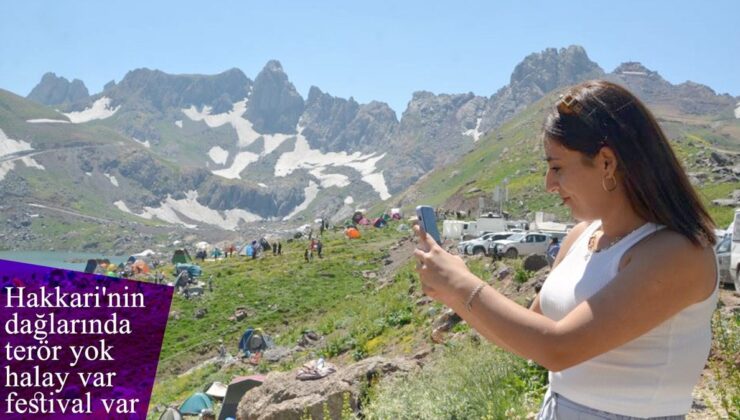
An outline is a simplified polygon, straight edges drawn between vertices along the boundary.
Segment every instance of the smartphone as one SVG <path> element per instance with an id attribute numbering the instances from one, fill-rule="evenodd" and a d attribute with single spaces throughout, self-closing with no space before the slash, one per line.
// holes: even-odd
<path id="1" fill-rule="evenodd" d="M 430 206 L 425 205 L 421 205 L 416 207 L 416 212 L 421 228 L 428 234 L 432 236 L 437 243 L 441 245 L 440 235 L 437 228 L 436 223 L 436 219 L 434 209 Z"/>

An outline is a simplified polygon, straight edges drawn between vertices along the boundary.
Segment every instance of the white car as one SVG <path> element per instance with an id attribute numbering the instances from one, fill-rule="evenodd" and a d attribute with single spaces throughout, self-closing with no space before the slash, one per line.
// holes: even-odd
<path id="1" fill-rule="evenodd" d="M 728 235 L 720 239 L 715 247 L 716 256 L 719 268 L 720 278 L 720 282 L 734 285 L 736 291 L 740 292 L 740 276 L 736 270 L 731 269 L 732 236 Z"/>
<path id="2" fill-rule="evenodd" d="M 477 255 L 481 254 L 490 255 L 489 250 L 490 244 L 494 241 L 507 238 L 514 234 L 514 232 L 497 232 L 493 233 L 487 233 L 478 238 L 466 241 L 463 241 L 458 244 L 458 250 L 460 254 L 471 255 Z"/>
<path id="3" fill-rule="evenodd" d="M 509 238 L 492 242 L 490 248 L 491 254 L 497 257 L 517 258 L 517 257 L 535 254 L 545 255 L 549 244 L 550 235 L 538 232 L 531 232 L 529 233 L 519 233 L 511 235 Z"/>

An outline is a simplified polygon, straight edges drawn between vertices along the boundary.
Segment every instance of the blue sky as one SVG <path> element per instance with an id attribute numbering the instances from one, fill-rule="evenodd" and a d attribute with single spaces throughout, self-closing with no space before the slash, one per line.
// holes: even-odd
<path id="1" fill-rule="evenodd" d="M 377 100 L 389 103 L 400 116 L 414 91 L 427 90 L 436 93 L 472 93 L 488 96 L 506 84 L 515 65 L 530 53 L 576 44 L 584 46 L 590 58 L 608 72 L 624 61 L 639 61 L 674 84 L 690 80 L 708 85 L 716 91 L 740 97 L 740 1 L 537 1 L 279 1 L 70 1 L 0 0 L 0 88 L 25 96 L 48 70 L 66 78 L 83 80 L 91 93 L 98 93 L 109 80 L 120 81 L 128 70 L 145 67 L 172 73 L 214 74 L 237 66 L 252 80 L 269 59 L 277 59 L 304 98 L 312 84 L 337 97 L 353 97 L 361 103 Z"/>

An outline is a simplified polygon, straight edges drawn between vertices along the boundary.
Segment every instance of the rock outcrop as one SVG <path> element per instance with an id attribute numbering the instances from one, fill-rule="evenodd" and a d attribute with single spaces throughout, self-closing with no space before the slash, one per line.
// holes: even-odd
<path id="1" fill-rule="evenodd" d="M 409 373 L 417 369 L 418 365 L 415 360 L 397 359 L 389 359 L 381 357 L 372 357 L 353 364 L 323 378 L 314 380 L 296 380 L 296 372 L 269 373 L 262 385 L 249 391 L 242 399 L 238 407 L 237 415 L 239 419 L 250 420 L 278 420 L 299 419 L 306 414 L 315 419 L 323 418 L 324 410 L 328 411 L 332 418 L 341 418 L 343 405 L 347 404 L 357 414 L 361 394 L 376 378 Z"/>
<path id="2" fill-rule="evenodd" d="M 83 82 L 79 79 L 75 79 L 71 82 L 63 77 L 58 77 L 55 73 L 49 72 L 44 74 L 39 84 L 34 87 L 26 98 L 45 105 L 58 105 L 76 102 L 83 100 L 89 97 L 89 93 Z"/>
<path id="3" fill-rule="evenodd" d="M 253 124 L 254 129 L 261 134 L 281 133 L 295 133 L 298 121 L 304 110 L 304 101 L 288 78 L 279 62 L 271 59 L 255 79 L 253 90 L 249 100 L 246 116 Z"/>

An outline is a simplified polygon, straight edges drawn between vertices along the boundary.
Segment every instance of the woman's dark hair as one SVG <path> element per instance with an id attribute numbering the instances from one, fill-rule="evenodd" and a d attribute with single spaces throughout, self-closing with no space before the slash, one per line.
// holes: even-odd
<path id="1" fill-rule="evenodd" d="M 582 83 L 574 87 L 558 101 L 555 111 L 547 117 L 544 128 L 545 136 L 556 141 L 568 149 L 580 152 L 592 159 L 604 145 L 610 147 L 616 155 L 619 173 L 624 182 L 627 195 L 634 210 L 645 220 L 663 225 L 685 236 L 697 245 L 715 244 L 716 240 L 714 233 L 715 224 L 702 204 L 657 122 L 645 105 L 626 89 L 612 82 L 597 80 Z"/>

